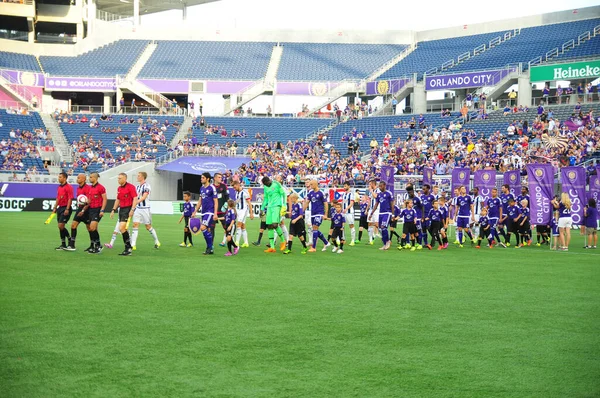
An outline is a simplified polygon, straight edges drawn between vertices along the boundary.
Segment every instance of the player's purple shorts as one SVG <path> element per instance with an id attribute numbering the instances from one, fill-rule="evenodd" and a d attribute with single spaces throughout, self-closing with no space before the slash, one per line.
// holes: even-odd
<path id="1" fill-rule="evenodd" d="M 202 220 L 202 225 L 208 227 L 212 226 L 213 222 L 214 213 L 203 213 L 201 218 Z"/>
<path id="2" fill-rule="evenodd" d="M 457 219 L 457 228 L 469 228 L 470 217 L 466 216 L 458 216 Z"/>
<path id="3" fill-rule="evenodd" d="M 391 214 L 389 213 L 380 213 L 379 216 L 378 220 L 379 228 L 388 228 L 391 217 Z"/>
<path id="4" fill-rule="evenodd" d="M 422 221 L 420 217 L 421 216 L 417 216 L 417 218 L 415 220 L 415 226 L 417 230 L 418 231 L 422 231 Z"/>
<path id="5" fill-rule="evenodd" d="M 311 218 L 311 223 L 313 226 L 317 226 L 317 227 L 321 225 L 323 221 L 323 215 L 312 215 Z"/>
<path id="6" fill-rule="evenodd" d="M 498 223 L 499 218 L 489 218 L 489 224 L 490 228 L 495 228 Z"/>

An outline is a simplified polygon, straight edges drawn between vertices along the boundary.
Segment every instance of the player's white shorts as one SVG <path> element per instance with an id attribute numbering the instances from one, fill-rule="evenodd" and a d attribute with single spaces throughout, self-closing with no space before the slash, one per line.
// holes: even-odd
<path id="1" fill-rule="evenodd" d="M 476 215 L 478 214 L 474 215 L 475 224 L 478 224 L 479 223 L 480 215 Z"/>
<path id="2" fill-rule="evenodd" d="M 346 213 L 345 216 L 345 220 L 346 224 L 350 225 L 354 225 L 356 223 L 354 211 L 349 212 L 351 213 Z"/>
<path id="3" fill-rule="evenodd" d="M 149 225 L 152 224 L 152 217 L 150 209 L 136 208 L 134 212 L 133 218 L 133 222 L 136 223 L 140 223 L 145 225 Z"/>
<path id="4" fill-rule="evenodd" d="M 373 216 L 370 216 L 371 212 L 369 210 L 369 216 L 367 220 L 368 223 L 373 223 L 377 224 L 379 220 L 379 210 L 377 210 L 371 215 Z"/>
<path id="5" fill-rule="evenodd" d="M 247 218 L 249 215 L 248 209 L 244 209 L 242 210 L 237 210 L 237 212 L 236 221 L 239 223 L 245 223 Z"/>
<path id="6" fill-rule="evenodd" d="M 571 217 L 560 217 L 558 221 L 558 227 L 561 228 L 571 228 L 573 223 L 573 221 Z"/>
<path id="7" fill-rule="evenodd" d="M 304 218 L 305 220 L 305 225 L 310 226 L 312 226 L 311 213 L 311 212 L 308 208 L 305 212 Z"/>

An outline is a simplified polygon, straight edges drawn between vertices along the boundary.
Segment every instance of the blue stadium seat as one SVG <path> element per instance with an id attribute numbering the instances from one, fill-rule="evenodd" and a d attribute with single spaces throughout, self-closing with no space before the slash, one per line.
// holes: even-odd
<path id="1" fill-rule="evenodd" d="M 2 125 L 0 128 L 0 140 L 7 140 L 16 141 L 10 138 L 10 131 L 13 130 L 29 131 L 34 132 L 35 129 L 42 128 L 46 128 L 41 118 L 37 112 L 32 112 L 28 115 L 17 115 L 8 113 L 3 108 L 0 112 L 0 122 Z M 47 170 L 44 169 L 43 161 L 39 158 L 31 157 L 24 157 L 22 160 L 24 165 L 23 172 L 29 168 L 35 166 L 39 174 L 48 174 Z M 5 160 L 4 156 L 0 153 L 0 170 L 4 170 L 2 166 Z M 38 141 L 34 139 L 31 143 L 35 145 Z"/>
<path id="2" fill-rule="evenodd" d="M 37 72 L 41 72 L 39 65 L 34 55 L 23 54 L 1 51 L 0 52 L 0 68 L 13 69 L 27 71 Z"/>

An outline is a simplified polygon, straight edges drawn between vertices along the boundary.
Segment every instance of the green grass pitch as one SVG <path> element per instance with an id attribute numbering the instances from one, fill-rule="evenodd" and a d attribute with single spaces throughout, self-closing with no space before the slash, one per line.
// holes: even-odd
<path id="1" fill-rule="evenodd" d="M 375 246 L 348 247 L 343 255 L 320 252 L 300 256 L 298 241 L 292 255 L 266 254 L 256 247 L 241 250 L 237 257 L 223 257 L 224 249 L 217 247 L 215 256 L 205 258 L 203 236 L 194 236 L 196 248 L 179 248 L 183 233 L 177 216 L 154 216 L 162 248 L 153 250 L 150 234 L 140 230 L 138 249 L 131 258 L 117 257 L 123 246 L 120 236 L 115 248 L 93 256 L 82 252 L 90 240 L 82 226 L 79 231 L 77 253 L 54 251 L 59 242 L 56 224 L 43 225 L 48 213 L 0 213 L 0 389 L 2 397 L 123 397 L 128 396 L 269 397 L 600 397 L 600 250 L 585 250 L 576 230 L 569 253 L 556 253 L 539 247 L 483 249 L 449 247 L 448 251 L 382 252 Z M 99 225 L 103 242 L 107 242 L 115 222 L 107 219 Z M 255 220 L 249 227 L 250 240 L 255 240 L 259 226 Z"/>

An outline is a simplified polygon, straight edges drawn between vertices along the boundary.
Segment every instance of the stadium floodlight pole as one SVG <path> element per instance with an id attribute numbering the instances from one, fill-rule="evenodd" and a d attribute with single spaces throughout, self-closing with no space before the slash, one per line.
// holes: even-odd
<path id="1" fill-rule="evenodd" d="M 134 27 L 136 27 L 140 25 L 140 9 L 139 4 L 140 6 L 140 0 L 134 0 L 133 3 L 133 21 Z"/>

